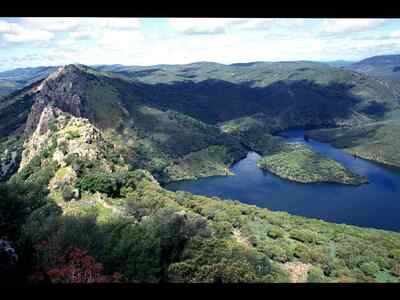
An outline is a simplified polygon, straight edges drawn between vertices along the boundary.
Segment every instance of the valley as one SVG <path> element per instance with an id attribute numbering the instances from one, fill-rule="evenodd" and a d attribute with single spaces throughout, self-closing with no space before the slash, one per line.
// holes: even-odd
<path id="1" fill-rule="evenodd" d="M 0 228 L 26 261 L 36 261 L 22 265 L 25 280 L 39 280 L 33 271 L 51 273 L 53 282 L 64 279 L 56 272 L 60 266 L 57 260 L 66 249 L 82 249 L 93 259 L 101 263 L 109 281 L 142 282 L 289 282 L 299 280 L 292 273 L 296 266 L 305 270 L 300 280 L 323 282 L 398 282 L 400 277 L 400 226 L 398 219 L 400 178 L 398 172 L 369 161 L 399 168 L 397 141 L 400 104 L 400 82 L 351 70 L 352 63 L 340 68 L 317 62 L 296 61 L 292 62 L 256 62 L 227 65 L 209 62 L 202 62 L 183 65 L 160 65 L 145 67 L 114 65 L 89 66 L 74 64 L 54 68 L 44 67 L 0 73 L 0 82 L 20 84 L 1 92 L 0 101 L 0 206 Z"/>

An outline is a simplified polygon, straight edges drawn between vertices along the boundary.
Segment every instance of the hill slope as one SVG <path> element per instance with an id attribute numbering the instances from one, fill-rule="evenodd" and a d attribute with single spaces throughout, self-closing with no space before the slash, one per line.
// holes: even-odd
<path id="1" fill-rule="evenodd" d="M 35 68 L 22 68 L 1 72 L 0 73 L 0 97 L 8 94 L 12 92 L 20 89 L 46 77 L 57 69 L 57 67 L 37 67 Z"/>
<path id="2" fill-rule="evenodd" d="M 400 79 L 400 55 L 383 55 L 381 56 L 376 56 L 368 58 L 352 64 L 346 67 L 348 69 L 367 74 L 379 77 L 398 80 Z"/>
<path id="3" fill-rule="evenodd" d="M 46 106 L 42 112 L 34 132 L 26 142 L 21 168 L 8 185 L 34 184 L 47 186 L 50 192 L 47 204 L 34 210 L 21 229 L 18 245 L 23 248 L 18 250 L 33 248 L 31 255 L 38 255 L 34 266 L 47 274 L 52 282 L 60 280 L 69 281 L 68 273 L 58 274 L 56 269 L 65 267 L 59 257 L 77 247 L 85 251 L 104 266 L 106 274 L 117 272 L 128 282 L 288 282 L 295 281 L 306 282 L 397 282 L 400 234 L 336 224 L 289 215 L 221 199 L 196 196 L 183 192 L 171 192 L 163 189 L 147 171 L 138 169 L 131 171 L 114 146 L 106 141 L 102 133 L 86 119 L 74 116 L 51 106 Z M 307 267 L 298 280 L 293 266 Z"/>
<path id="4" fill-rule="evenodd" d="M 108 76 L 92 69 L 81 65 L 71 65 L 59 69 L 44 80 L 11 95 L 7 96 L 2 104 L 4 108 L 0 112 L 7 121 L 4 128 L 0 127 L 4 140 L 3 144 L 16 135 L 16 131 L 23 131 L 25 136 L 30 136 L 35 130 L 44 109 L 50 105 L 74 116 L 86 118 L 103 131 L 106 138 L 116 145 L 130 165 L 147 169 L 161 180 L 168 181 L 176 172 L 180 173 L 179 178 L 184 178 L 188 176 L 205 176 L 209 168 L 212 175 L 224 175 L 227 166 L 245 155 L 245 150 L 238 141 L 228 135 L 221 133 L 218 127 L 206 124 L 179 112 L 160 108 L 149 101 L 149 97 L 142 91 L 142 87 L 130 82 Z M 202 170 L 197 173 L 196 169 L 180 168 L 180 159 L 189 155 L 209 148 L 221 153 L 212 158 L 208 157 L 200 157 L 199 163 Z M 171 165 L 180 170 L 164 172 L 166 168 Z M 219 165 L 217 173 L 212 165 Z"/>

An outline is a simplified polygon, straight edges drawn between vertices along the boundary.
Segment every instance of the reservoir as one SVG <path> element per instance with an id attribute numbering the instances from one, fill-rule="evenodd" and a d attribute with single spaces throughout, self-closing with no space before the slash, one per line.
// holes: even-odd
<path id="1" fill-rule="evenodd" d="M 276 211 L 285 211 L 291 214 L 320 219 L 331 222 L 396 231 L 400 231 L 400 171 L 391 169 L 350 155 L 325 143 L 318 142 L 310 139 L 307 143 L 303 140 L 304 130 L 291 130 L 280 135 L 289 141 L 303 143 L 314 150 L 340 163 L 351 170 L 368 178 L 369 183 L 359 186 L 354 186 L 332 183 L 320 183 L 302 184 L 283 179 L 267 171 L 263 171 L 256 166 L 256 162 L 261 156 L 254 152 L 249 152 L 245 158 L 230 167 L 235 176 L 216 176 L 192 180 L 188 180 L 170 183 L 166 188 L 173 191 L 182 190 L 198 195 L 215 196 L 226 199 L 238 200 L 244 203 L 254 205 Z"/>

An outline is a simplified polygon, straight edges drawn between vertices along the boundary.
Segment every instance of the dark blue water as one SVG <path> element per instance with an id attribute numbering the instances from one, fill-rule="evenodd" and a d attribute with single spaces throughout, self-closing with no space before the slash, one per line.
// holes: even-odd
<path id="1" fill-rule="evenodd" d="M 263 171 L 256 166 L 256 161 L 260 156 L 254 152 L 249 152 L 246 158 L 233 165 L 230 169 L 236 176 L 218 176 L 172 183 L 165 187 L 173 191 L 180 190 L 187 191 L 197 195 L 215 196 L 227 199 L 232 199 L 276 211 L 285 211 L 292 214 L 321 219 L 328 221 L 389 230 L 400 231 L 400 172 L 376 164 L 350 155 L 327 144 L 312 140 L 304 142 L 302 130 L 292 130 L 281 135 L 289 140 L 304 143 L 316 151 L 337 161 L 355 172 L 368 177 L 369 183 L 357 187 L 340 184 L 326 183 L 301 184 L 279 178 L 271 173 Z"/>

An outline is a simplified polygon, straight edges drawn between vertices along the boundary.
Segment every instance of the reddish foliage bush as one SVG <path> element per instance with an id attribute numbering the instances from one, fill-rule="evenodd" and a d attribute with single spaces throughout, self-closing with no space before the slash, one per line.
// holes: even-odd
<path id="1" fill-rule="evenodd" d="M 121 282 L 122 276 L 118 273 L 113 273 L 111 276 L 102 274 L 104 270 L 101 263 L 96 263 L 93 257 L 89 256 L 86 251 L 74 247 L 65 257 L 58 257 L 59 267 L 50 269 L 45 266 L 39 266 L 39 270 L 32 275 L 30 279 L 35 282 L 42 282 L 46 279 L 53 283 L 114 283 Z M 36 251 L 51 251 L 51 249 L 47 249 L 48 243 L 44 241 L 35 246 Z"/>

